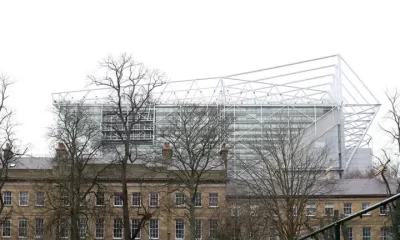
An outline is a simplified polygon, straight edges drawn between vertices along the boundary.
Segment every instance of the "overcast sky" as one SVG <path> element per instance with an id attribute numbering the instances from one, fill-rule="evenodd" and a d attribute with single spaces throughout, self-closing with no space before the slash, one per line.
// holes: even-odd
<path id="1" fill-rule="evenodd" d="M 18 135 L 25 144 L 30 144 L 30 152 L 36 155 L 51 153 L 45 136 L 46 128 L 51 123 L 52 117 L 48 110 L 52 102 L 51 93 L 83 89 L 88 83 L 86 76 L 96 70 L 101 59 L 110 54 L 131 53 L 135 59 L 165 72 L 169 79 L 175 80 L 225 75 L 334 54 L 340 53 L 378 98 L 384 103 L 382 91 L 386 88 L 398 85 L 400 78 L 399 68 L 400 44 L 400 21 L 399 6 L 393 1 L 351 1 L 294 1 L 200 1 L 144 1 L 140 3 L 131 1 L 37 1 L 0 1 L 0 72 L 9 75 L 16 83 L 10 93 L 10 104 L 16 111 L 16 116 L 20 125 Z M 375 145 L 381 137 L 375 133 L 374 127 Z"/>

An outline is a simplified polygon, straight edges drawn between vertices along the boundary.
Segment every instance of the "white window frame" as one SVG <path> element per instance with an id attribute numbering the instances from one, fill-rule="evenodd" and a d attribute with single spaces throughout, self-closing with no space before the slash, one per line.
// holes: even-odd
<path id="1" fill-rule="evenodd" d="M 159 193 L 157 192 L 152 192 L 150 193 L 149 194 L 149 206 L 152 207 L 159 207 Z M 154 202 L 156 199 L 157 203 L 155 205 Z"/>
<path id="2" fill-rule="evenodd" d="M 114 195 L 113 203 L 114 207 L 121 207 L 123 206 L 122 193 L 118 192 L 115 192 Z"/>
<path id="3" fill-rule="evenodd" d="M 209 207 L 210 207 L 214 208 L 219 206 L 219 197 L 218 193 L 209 193 Z"/>
<path id="4" fill-rule="evenodd" d="M 195 222 L 195 236 L 196 240 L 201 240 L 202 238 L 202 220 L 200 219 L 196 219 Z"/>
<path id="5" fill-rule="evenodd" d="M 61 199 L 61 205 L 64 206 L 68 206 L 70 205 L 69 198 L 70 196 L 68 192 L 63 191 L 62 193 L 61 191 L 60 201 Z"/>
<path id="6" fill-rule="evenodd" d="M 202 202 L 201 193 L 196 193 L 195 198 L 195 207 L 202 207 Z"/>
<path id="7" fill-rule="evenodd" d="M 85 218 L 80 218 L 79 221 L 79 234 L 81 239 L 85 239 L 87 234 L 87 219 Z"/>
<path id="8" fill-rule="evenodd" d="M 94 221 L 96 221 L 95 224 L 95 239 L 104 239 L 105 227 L 105 223 L 104 218 L 99 218 Z"/>
<path id="9" fill-rule="evenodd" d="M 42 191 L 37 191 L 36 193 L 35 206 L 44 206 L 45 204 L 45 193 Z M 40 194 L 42 194 L 41 198 L 40 196 L 39 198 Z"/>
<path id="10" fill-rule="evenodd" d="M 369 227 L 363 227 L 362 230 L 362 240 L 371 240 L 371 228 Z"/>
<path id="11" fill-rule="evenodd" d="M 2 193 L 3 197 L 3 200 L 4 206 L 12 206 L 12 192 L 10 191 L 6 191 Z"/>
<path id="12" fill-rule="evenodd" d="M 117 217 L 114 218 L 113 227 L 113 239 L 122 239 L 123 237 L 123 223 L 121 218 Z M 117 235 L 119 236 L 116 236 Z"/>
<path id="13" fill-rule="evenodd" d="M 344 215 L 345 215 L 347 216 L 352 214 L 353 213 L 352 208 L 352 203 L 343 203 L 343 211 Z M 350 209 L 350 213 L 346 213 L 346 209 Z M 348 207 L 349 206 L 351 207 Z"/>
<path id="14" fill-rule="evenodd" d="M 236 216 L 237 217 L 241 216 L 240 215 L 240 210 L 241 206 L 237 204 L 232 204 L 231 207 L 231 216 L 234 217 Z"/>
<path id="15" fill-rule="evenodd" d="M 69 226 L 68 222 L 69 223 L 68 219 L 62 219 L 60 223 L 60 229 L 59 227 L 60 234 L 60 238 L 67 239 L 69 238 L 70 234 L 68 224 Z"/>
<path id="16" fill-rule="evenodd" d="M 332 203 L 325 203 L 325 210 L 324 214 L 327 216 L 334 216 L 334 204 Z M 329 214 L 326 213 L 330 212 L 329 213 Z"/>
<path id="17" fill-rule="evenodd" d="M 361 210 L 364 210 L 370 207 L 370 203 L 366 202 L 362 203 L 361 204 Z M 371 211 L 368 212 L 361 215 L 367 216 L 371 215 Z"/>
<path id="18" fill-rule="evenodd" d="M 99 191 L 97 192 L 96 192 L 95 196 L 96 202 L 96 206 L 104 206 L 105 204 L 105 193 L 100 191 Z"/>
<path id="19" fill-rule="evenodd" d="M 218 224 L 217 220 L 213 219 L 210 219 L 209 222 L 209 238 L 212 239 L 216 239 L 217 236 Z"/>
<path id="20" fill-rule="evenodd" d="M 19 192 L 19 206 L 29 206 L 29 192 L 25 191 L 21 191 L 23 192 Z"/>
<path id="21" fill-rule="evenodd" d="M 175 222 L 175 240 L 184 240 L 185 236 L 185 224 L 184 219 L 176 219 Z M 179 237 L 177 236 L 180 235 Z"/>
<path id="22" fill-rule="evenodd" d="M 316 216 L 316 204 L 314 203 L 307 203 L 306 208 L 306 216 Z"/>
<path id="23" fill-rule="evenodd" d="M 140 192 L 133 192 L 132 195 L 132 206 L 136 207 L 140 207 L 142 203 L 142 199 L 141 194 Z"/>
<path id="24" fill-rule="evenodd" d="M 185 204 L 185 195 L 182 193 L 176 193 L 175 196 L 175 206 L 178 207 L 183 207 Z"/>
<path id="25" fill-rule="evenodd" d="M 11 220 L 9 219 L 7 219 L 3 222 L 2 227 L 2 237 L 5 238 L 11 238 Z M 8 231 L 5 231 L 6 230 Z M 6 233 L 8 234 L 5 234 Z"/>
<path id="26" fill-rule="evenodd" d="M 149 224 L 149 239 L 159 239 L 159 223 L 158 219 L 150 219 Z"/>
<path id="27" fill-rule="evenodd" d="M 391 239 L 390 228 L 388 227 L 381 227 L 380 232 L 380 240 L 391 240 L 392 238 Z"/>
<path id="28" fill-rule="evenodd" d="M 18 231 L 17 229 L 18 238 L 27 238 L 28 232 L 28 220 L 25 218 L 19 218 L 18 221 Z"/>
<path id="29" fill-rule="evenodd" d="M 142 219 L 132 219 L 131 222 L 131 232 L 132 236 L 133 234 L 136 230 L 137 229 L 139 224 L 141 220 Z M 139 229 L 138 235 L 134 238 L 136 239 L 140 239 L 141 237 L 141 229 Z"/>
<path id="30" fill-rule="evenodd" d="M 380 211 L 380 215 L 383 216 L 387 216 L 389 212 L 389 208 L 388 205 L 382 205 L 384 206 L 380 206 L 379 211 Z"/>
<path id="31" fill-rule="evenodd" d="M 346 230 L 347 230 L 348 240 L 353 240 L 353 228 L 351 227 L 347 227 Z"/>
<path id="32" fill-rule="evenodd" d="M 44 218 L 35 218 L 35 239 L 42 239 L 44 236 Z"/>

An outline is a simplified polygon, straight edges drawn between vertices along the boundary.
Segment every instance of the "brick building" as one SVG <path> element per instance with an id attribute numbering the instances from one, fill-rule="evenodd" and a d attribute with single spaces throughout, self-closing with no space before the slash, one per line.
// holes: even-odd
<path id="1" fill-rule="evenodd" d="M 380 179 L 341 179 L 335 181 L 335 188 L 329 194 L 319 195 L 314 195 L 307 203 L 303 212 L 294 210 L 292 214 L 304 214 L 310 221 L 311 228 L 308 232 L 322 227 L 336 220 L 360 211 L 373 205 L 389 197 L 387 193 L 385 184 Z M 262 204 L 260 200 L 263 197 L 255 194 L 238 187 L 234 180 L 228 183 L 227 194 L 227 200 L 231 207 L 231 222 L 240 219 L 245 219 L 245 223 L 238 221 L 237 225 L 239 229 L 235 231 L 243 237 L 250 238 L 248 230 L 253 231 L 253 235 L 256 235 L 259 228 L 263 230 L 263 235 L 260 239 L 265 239 L 269 240 L 280 239 L 273 234 L 274 229 L 266 227 L 269 216 L 263 216 Z M 347 222 L 342 228 L 342 235 L 341 239 L 350 240 L 366 240 L 377 239 L 386 240 L 390 239 L 390 227 L 391 223 L 388 216 L 389 210 L 388 206 L 384 206 L 360 217 Z M 329 239 L 326 234 L 325 239 Z"/>
<path id="2" fill-rule="evenodd" d="M 52 158 L 43 158 L 23 157 L 9 166 L 8 178 L 1 190 L 4 204 L 4 208 L 1 214 L 4 221 L 1 227 L 1 239 L 69 239 L 69 232 L 68 219 L 61 216 L 55 216 L 61 208 L 69 210 L 68 193 L 64 191 L 54 193 L 54 188 L 49 188 L 57 181 L 56 177 L 60 169 L 52 164 Z M 172 177 L 175 170 L 162 166 L 149 166 L 145 164 L 130 164 L 128 168 L 128 189 L 132 223 L 131 227 L 135 229 L 137 225 L 144 216 L 148 216 L 149 218 L 137 239 L 188 239 L 189 229 L 185 199 L 187 191 L 177 179 Z M 107 166 L 107 170 L 98 180 L 98 186 L 82 201 L 81 205 L 86 217 L 82 217 L 79 231 L 82 239 L 123 239 L 122 220 L 122 201 L 120 196 L 121 188 L 118 171 L 115 165 L 107 165 L 100 160 L 95 167 L 99 168 Z M 221 206 L 225 206 L 227 174 L 226 169 L 218 168 L 208 172 L 201 179 L 196 200 L 196 234 L 201 240 L 217 235 L 217 228 L 221 213 Z M 60 196 L 57 200 L 55 196 Z"/>

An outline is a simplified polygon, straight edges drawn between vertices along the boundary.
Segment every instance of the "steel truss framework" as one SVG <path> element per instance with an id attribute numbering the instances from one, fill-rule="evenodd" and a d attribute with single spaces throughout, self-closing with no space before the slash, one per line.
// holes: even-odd
<path id="1" fill-rule="evenodd" d="M 342 167 L 346 169 L 357 149 L 368 146 L 371 138 L 367 133 L 370 126 L 380 107 L 380 103 L 359 77 L 339 54 L 325 57 L 251 71 L 219 77 L 174 81 L 170 81 L 153 91 L 153 98 L 157 106 L 175 106 L 181 104 L 223 105 L 227 108 L 239 109 L 246 106 L 257 106 L 291 108 L 306 116 L 310 114 L 303 113 L 304 109 L 328 108 L 338 110 L 344 122 L 343 126 L 345 146 L 351 153 L 346 160 L 347 165 Z M 84 99 L 87 104 L 98 105 L 107 105 L 108 93 L 105 89 L 90 89 L 88 90 L 55 93 L 51 94 L 54 102 L 72 101 Z M 268 120 L 269 116 L 261 116 L 260 123 Z M 311 122 L 317 121 L 320 116 L 310 117 Z"/>

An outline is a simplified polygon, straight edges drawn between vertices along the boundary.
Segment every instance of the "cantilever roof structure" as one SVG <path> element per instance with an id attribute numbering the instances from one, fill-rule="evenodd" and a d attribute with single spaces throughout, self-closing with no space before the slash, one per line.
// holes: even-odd
<path id="1" fill-rule="evenodd" d="M 344 121 L 344 140 L 346 150 L 350 150 L 349 159 L 351 159 L 357 149 L 368 145 L 370 137 L 367 133 L 370 126 L 380 107 L 380 103 L 346 61 L 339 54 L 325 57 L 235 74 L 216 77 L 174 81 L 167 82 L 153 91 L 153 98 L 157 105 L 178 105 L 184 103 L 194 103 L 207 105 L 240 106 L 263 106 L 278 107 L 283 106 L 292 108 L 299 112 L 305 107 L 311 108 L 324 107 L 340 110 L 341 117 Z M 71 101 L 84 99 L 87 104 L 99 105 L 107 104 L 109 93 L 106 89 L 90 89 L 78 91 L 54 93 L 52 97 L 54 102 Z M 317 121 L 316 117 L 310 121 Z M 264 116 L 264 120 L 269 118 Z M 346 161 L 347 166 L 350 161 Z"/>

